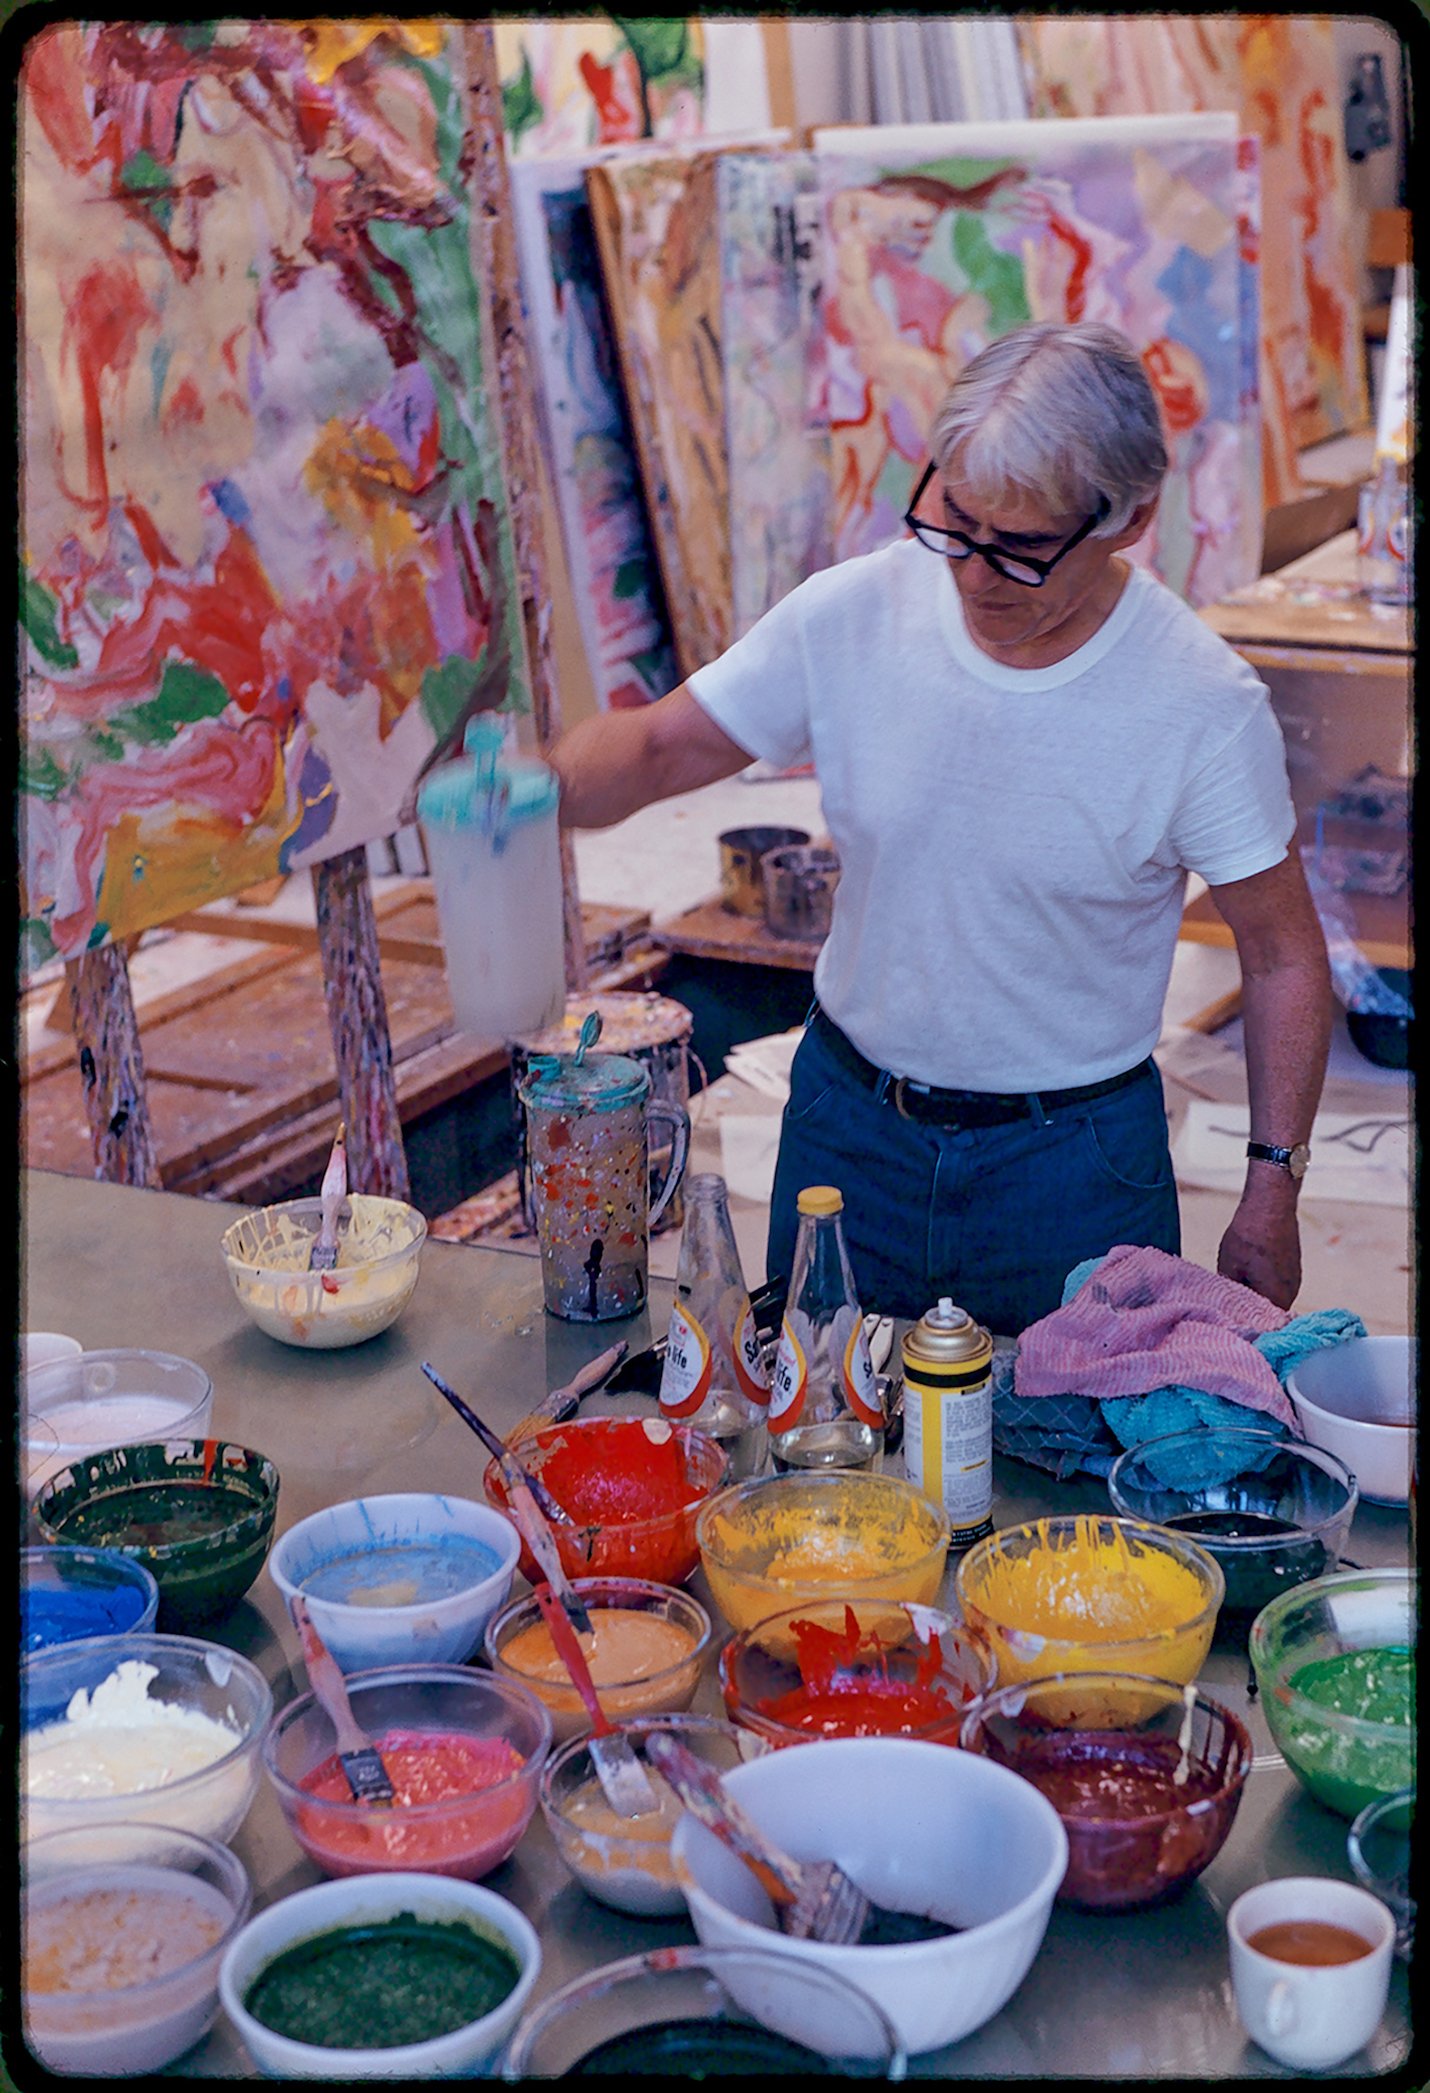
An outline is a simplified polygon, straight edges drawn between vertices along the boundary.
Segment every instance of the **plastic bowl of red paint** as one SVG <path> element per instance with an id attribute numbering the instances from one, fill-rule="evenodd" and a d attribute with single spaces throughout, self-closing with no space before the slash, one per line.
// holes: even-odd
<path id="1" fill-rule="evenodd" d="M 572 1523 L 552 1522 L 562 1562 L 568 1577 L 629 1576 L 667 1585 L 682 1585 L 697 1566 L 696 1518 L 704 1503 L 722 1487 L 727 1471 L 727 1454 L 712 1438 L 689 1426 L 672 1425 L 662 1418 L 594 1417 L 542 1428 L 514 1443 L 511 1449 L 523 1466 L 540 1478 Z M 509 1502 L 498 1464 L 493 1460 L 485 1470 L 484 1486 L 489 1499 L 505 1512 Z M 541 1574 L 523 1543 L 518 1567 L 530 1583 Z"/>
<path id="2" fill-rule="evenodd" d="M 1239 1718 L 1193 1686 L 1110 1671 L 1053 1675 L 993 1691 L 968 1714 L 961 1744 L 1027 1779 L 1054 1805 L 1067 1833 L 1069 1858 L 1058 1901 L 1092 1911 L 1116 1911 L 1159 1904 L 1183 1890 L 1219 1852 L 1234 1821 L 1254 1753 L 1249 1735 Z"/>
<path id="3" fill-rule="evenodd" d="M 348 1675 L 345 1684 L 355 1719 L 379 1750 L 397 1795 L 388 1808 L 355 1802 L 337 1754 L 333 1724 L 311 1693 L 300 1696 L 275 1719 L 263 1743 L 263 1764 L 291 1832 L 313 1863 L 336 1878 L 382 1870 L 415 1871 L 476 1880 L 509 1856 L 536 1809 L 540 1773 L 553 1735 L 550 1718 L 538 1698 L 519 1683 L 455 1665 L 389 1667 Z"/>
<path id="4" fill-rule="evenodd" d="M 774 1615 L 734 1635 L 721 1651 L 717 1675 L 730 1719 L 777 1747 L 837 1736 L 906 1735 L 956 1745 L 970 1705 L 996 1684 L 996 1662 L 986 1643 L 943 1611 L 899 1601 L 831 1599 L 806 1603 Z"/>

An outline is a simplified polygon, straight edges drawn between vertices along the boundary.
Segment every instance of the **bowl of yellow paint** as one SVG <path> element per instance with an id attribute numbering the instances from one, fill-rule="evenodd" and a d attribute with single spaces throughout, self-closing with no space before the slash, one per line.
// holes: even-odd
<path id="1" fill-rule="evenodd" d="M 1226 1586 L 1221 1568 L 1205 1550 L 1166 1529 L 1120 1517 L 1080 1514 L 1050 1517 L 1004 1529 L 973 1546 L 957 1568 L 954 1591 L 968 1625 L 982 1634 L 994 1650 L 1001 1686 L 1058 1673 L 1108 1671 L 1186 1683 L 1197 1677 L 1209 1649 Z"/>
<path id="2" fill-rule="evenodd" d="M 696 1520 L 696 1537 L 711 1595 L 731 1626 L 741 1630 L 808 1600 L 827 1598 L 885 1598 L 927 1605 L 934 1601 L 943 1577 L 950 1537 L 949 1521 L 937 1505 L 900 1477 L 864 1471 L 825 1471 L 758 1477 L 733 1485 L 707 1501 Z"/>

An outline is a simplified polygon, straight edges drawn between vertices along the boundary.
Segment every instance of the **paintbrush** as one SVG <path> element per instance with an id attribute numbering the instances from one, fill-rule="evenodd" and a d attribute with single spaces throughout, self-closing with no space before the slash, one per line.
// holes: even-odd
<path id="1" fill-rule="evenodd" d="M 637 1757 L 629 1738 L 614 1728 L 601 1705 L 587 1662 L 570 1620 L 548 1586 L 536 1586 L 533 1592 L 556 1648 L 591 1719 L 592 1731 L 587 1745 L 603 1791 L 615 1811 L 624 1818 L 635 1818 L 659 1811 L 660 1801 L 647 1773 Z"/>
<path id="2" fill-rule="evenodd" d="M 628 1349 L 626 1341 L 620 1340 L 580 1368 L 568 1383 L 550 1392 L 506 1437 L 509 1448 L 544 1426 L 564 1422 L 575 1413 L 585 1395 L 601 1385 L 624 1360 Z"/>
<path id="3" fill-rule="evenodd" d="M 321 1186 L 321 1225 L 319 1233 L 311 1248 L 308 1269 L 317 1272 L 331 1271 L 337 1263 L 338 1249 L 336 1230 L 340 1209 L 347 1192 L 347 1173 L 344 1122 L 340 1121 Z"/>
<path id="4" fill-rule="evenodd" d="M 437 1373 L 429 1362 L 423 1362 L 422 1370 L 496 1458 L 507 1487 L 511 1515 L 540 1570 L 557 1596 L 574 1627 L 581 1633 L 592 1633 L 589 1613 L 564 1573 L 554 1537 L 533 1493 L 541 1489 L 537 1478 L 530 1476 L 506 1446 Z"/>
<path id="5" fill-rule="evenodd" d="M 424 1362 L 421 1369 L 500 1463 L 509 1491 L 513 1488 L 513 1473 L 518 1479 L 518 1485 L 539 1507 L 545 1519 L 553 1523 L 569 1526 L 573 1523 L 569 1515 L 553 1496 L 539 1476 L 524 1467 L 512 1452 L 510 1446 L 497 1436 L 437 1373 L 430 1363 Z"/>
<path id="6" fill-rule="evenodd" d="M 876 1904 L 832 1861 L 801 1862 L 788 1855 L 760 1830 L 733 1799 L 718 1774 L 668 1731 L 652 1730 L 645 1739 L 645 1753 L 688 1809 L 751 1869 L 774 1904 L 779 1929 L 791 1937 L 842 1945 L 854 1945 L 875 1929 L 888 1939 L 928 1936 L 910 1932 L 909 1915 Z"/>
<path id="7" fill-rule="evenodd" d="M 379 1752 L 357 1722 L 348 1699 L 342 1671 L 321 1640 L 301 1593 L 295 1593 L 290 1601 L 290 1611 L 300 1637 L 304 1661 L 312 1691 L 333 1724 L 338 1757 L 355 1801 L 390 1807 L 394 1799 L 393 1785 Z"/>

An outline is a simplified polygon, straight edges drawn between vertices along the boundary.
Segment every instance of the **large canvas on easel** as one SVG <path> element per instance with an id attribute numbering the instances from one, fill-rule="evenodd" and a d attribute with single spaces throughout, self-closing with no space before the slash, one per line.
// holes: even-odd
<path id="1" fill-rule="evenodd" d="M 371 18 L 360 21 L 58 24 L 31 39 L 21 76 L 22 536 L 24 647 L 22 808 L 24 963 L 72 957 L 272 875 L 319 862 L 394 831 L 408 814 L 413 785 L 476 708 L 529 702 L 499 424 L 488 404 L 491 337 L 461 159 L 471 130 L 461 25 Z"/>
<path id="2" fill-rule="evenodd" d="M 1266 505 L 1285 502 L 1301 488 L 1297 450 L 1363 421 L 1368 413 L 1355 246 L 1355 209 L 1344 142 L 1340 74 L 1332 17 L 1130 14 L 1124 16 L 1030 15 L 1017 20 L 1031 107 L 1035 115 L 1071 117 L 1221 109 L 1237 109 L 1244 129 L 1259 137 L 1262 187 L 1262 386 Z"/>
<path id="3" fill-rule="evenodd" d="M 1118 327 L 1134 341 L 1158 392 L 1172 460 L 1154 526 L 1131 553 L 1194 605 L 1205 604 L 1254 579 L 1259 569 L 1261 514 L 1258 407 L 1241 346 L 1250 294 L 1242 245 L 1246 173 L 1239 165 L 1235 115 L 1203 114 L 1183 117 L 819 131 L 826 232 L 825 330 L 837 557 L 868 551 L 901 534 L 903 511 L 924 462 L 934 413 L 950 381 L 985 343 L 1027 320 L 1097 319 Z"/>
<path id="4" fill-rule="evenodd" d="M 733 635 L 721 338 L 721 280 L 717 198 L 717 152 L 697 150 L 593 164 L 586 177 L 602 270 L 647 497 L 680 673 L 686 675 L 724 650 Z"/>
<path id="5" fill-rule="evenodd" d="M 679 680 L 668 614 L 603 286 L 582 161 L 531 160 L 513 162 L 510 171 L 523 296 L 529 320 L 533 380 L 576 613 L 598 701 L 602 707 L 624 708 L 659 698 Z"/>
<path id="6" fill-rule="evenodd" d="M 823 263 L 817 166 L 809 152 L 749 152 L 724 155 L 718 168 L 721 326 L 729 510 L 732 636 L 740 636 L 802 579 L 830 564 L 834 556 L 828 430 L 824 409 L 822 305 Z"/>

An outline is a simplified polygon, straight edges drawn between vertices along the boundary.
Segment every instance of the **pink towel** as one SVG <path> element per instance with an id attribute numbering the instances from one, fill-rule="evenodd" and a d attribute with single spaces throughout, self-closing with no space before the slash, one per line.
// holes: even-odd
<path id="1" fill-rule="evenodd" d="M 1018 1396 L 1037 1397 L 1074 1393 L 1097 1399 L 1145 1394 L 1165 1386 L 1185 1386 L 1215 1394 L 1292 1423 L 1293 1413 L 1273 1367 L 1250 1340 L 1286 1325 L 1290 1316 L 1247 1287 L 1154 1248 L 1121 1245 L 1113 1248 L 1068 1302 L 1020 1334 L 1013 1381 Z"/>

